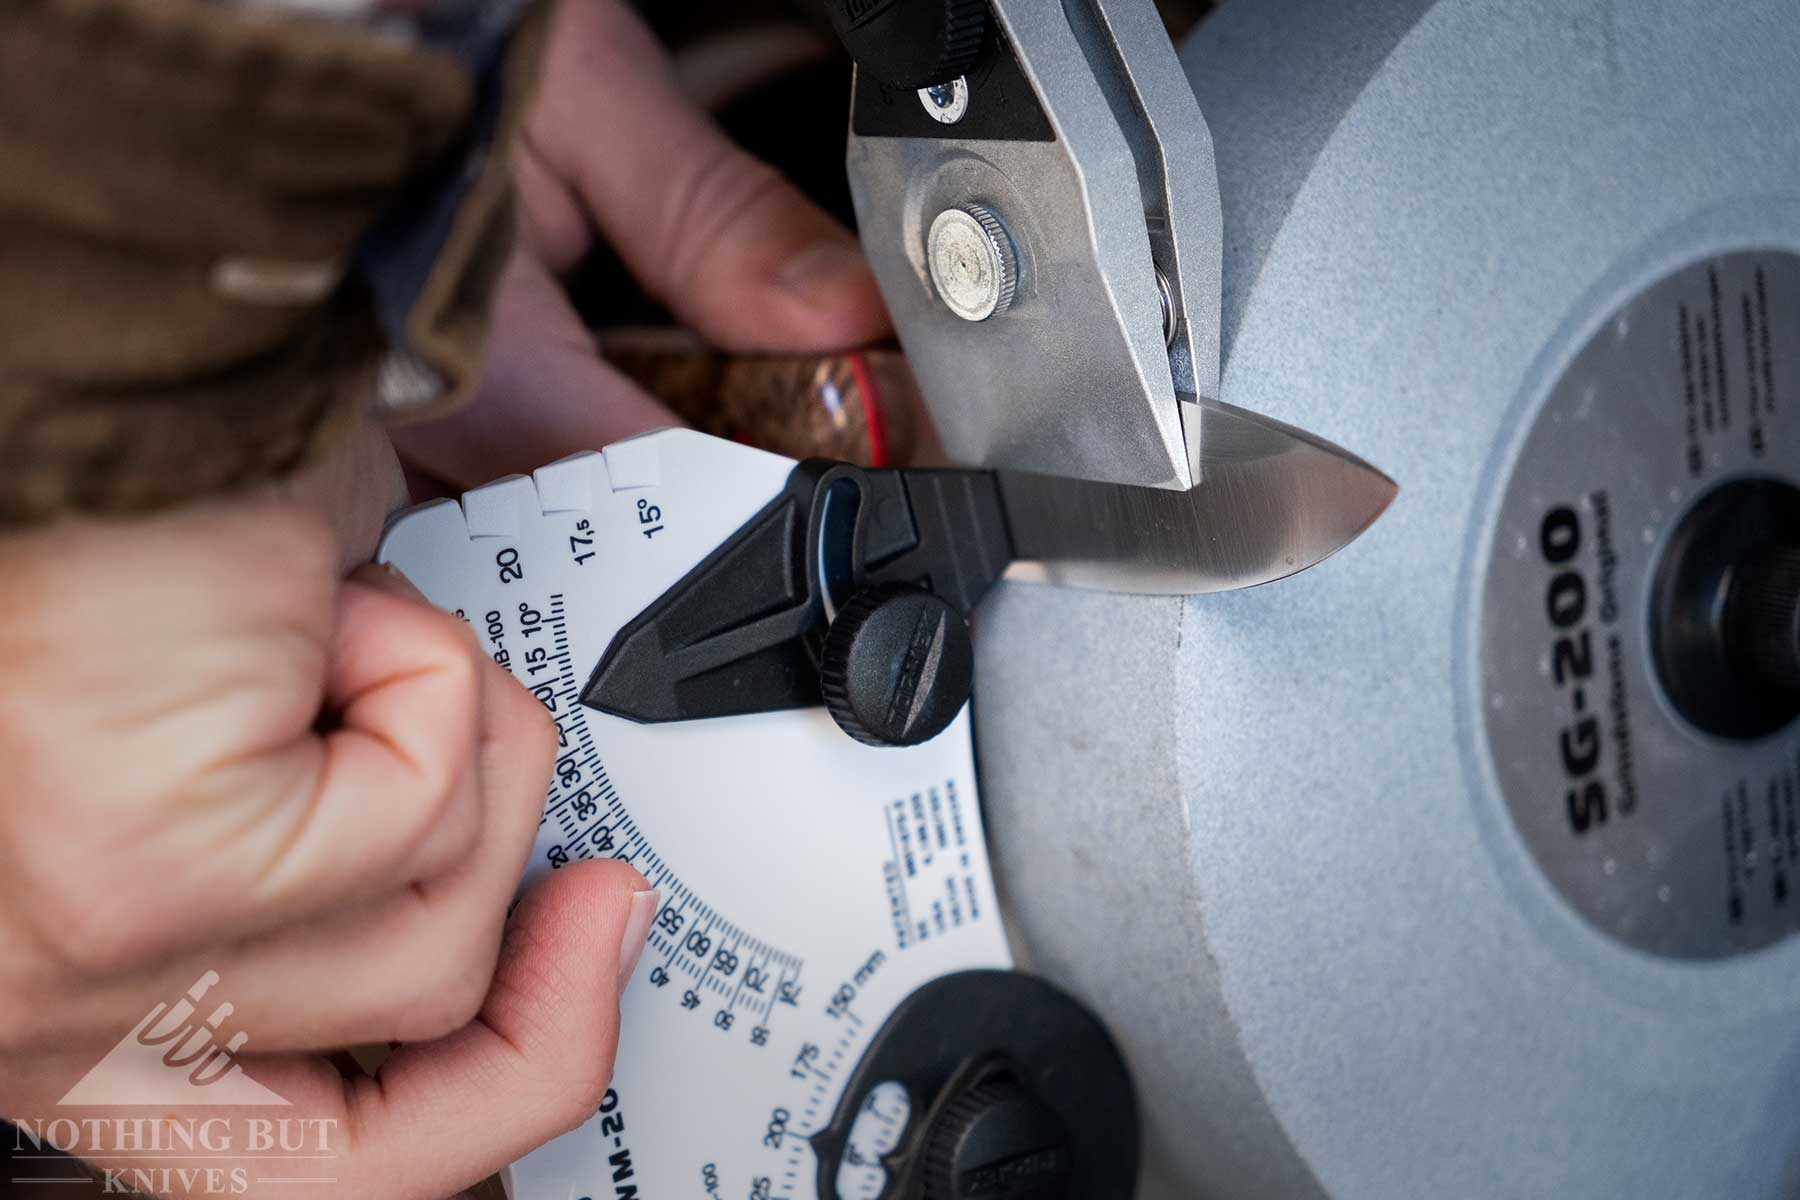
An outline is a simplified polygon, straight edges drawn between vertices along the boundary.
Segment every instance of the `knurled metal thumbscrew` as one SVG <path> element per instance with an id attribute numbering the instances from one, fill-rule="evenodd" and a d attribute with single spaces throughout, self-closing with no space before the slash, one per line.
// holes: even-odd
<path id="1" fill-rule="evenodd" d="M 985 205 L 973 203 L 944 210 L 932 221 L 927 237 L 926 256 L 929 273 L 939 298 L 956 315 L 968 321 L 981 321 L 1007 310 L 1014 299 L 1018 281 L 1018 263 L 1012 238 L 996 213 Z"/>

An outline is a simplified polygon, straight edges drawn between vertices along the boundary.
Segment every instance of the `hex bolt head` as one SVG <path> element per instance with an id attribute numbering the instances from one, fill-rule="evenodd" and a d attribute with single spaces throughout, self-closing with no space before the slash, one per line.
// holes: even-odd
<path id="1" fill-rule="evenodd" d="M 929 273 L 939 298 L 956 315 L 968 321 L 981 321 L 1006 310 L 1014 300 L 1018 279 L 1018 263 L 1012 239 L 997 215 L 985 205 L 973 203 L 942 211 L 932 222 L 927 235 L 926 257 Z"/>

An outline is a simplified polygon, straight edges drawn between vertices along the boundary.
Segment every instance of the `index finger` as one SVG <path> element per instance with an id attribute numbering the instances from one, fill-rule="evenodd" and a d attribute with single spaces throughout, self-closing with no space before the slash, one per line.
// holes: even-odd
<path id="1" fill-rule="evenodd" d="M 567 178 L 594 221 L 645 287 L 708 339 L 726 348 L 780 350 L 838 349 L 880 339 L 891 329 L 878 290 L 854 237 L 778 173 L 737 146 L 681 93 L 659 44 L 635 14 L 616 0 L 561 5 L 547 49 L 543 84 L 528 125 L 531 153 L 541 154 L 549 175 Z M 603 90 L 588 86 L 594 78 L 608 81 Z"/>

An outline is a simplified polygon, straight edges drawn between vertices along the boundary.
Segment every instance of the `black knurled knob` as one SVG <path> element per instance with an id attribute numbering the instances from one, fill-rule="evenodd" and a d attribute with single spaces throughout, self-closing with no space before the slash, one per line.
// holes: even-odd
<path id="1" fill-rule="evenodd" d="M 1723 624 L 1724 635 L 1733 665 L 1769 686 L 1800 693 L 1800 544 L 1787 544 L 1766 551 L 1740 566 L 1738 579 L 1732 584 Z"/>
<path id="2" fill-rule="evenodd" d="M 986 0 L 829 0 L 828 7 L 834 29 L 854 61 L 881 81 L 896 88 L 919 89 L 953 80 L 969 71 L 979 53 L 987 21 Z"/>
<path id="3" fill-rule="evenodd" d="M 950 724 L 972 693 L 973 653 L 968 629 L 958 610 L 935 594 L 909 585 L 889 583 L 855 594 L 838 614 L 827 632 L 820 668 L 821 690 L 827 709 L 845 732 L 862 743 L 880 746 L 912 746 L 931 739 Z"/>
<path id="4" fill-rule="evenodd" d="M 1073 1165 L 1067 1135 L 1057 1114 L 1016 1081 L 990 1078 L 953 1099 L 935 1119 L 925 1141 L 924 1200 L 1058 1200 L 1069 1195 Z"/>

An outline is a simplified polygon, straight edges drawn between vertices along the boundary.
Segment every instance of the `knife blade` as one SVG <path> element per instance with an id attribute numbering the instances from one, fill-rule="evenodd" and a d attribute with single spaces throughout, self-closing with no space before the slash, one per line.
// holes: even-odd
<path id="1" fill-rule="evenodd" d="M 795 463 L 780 490 L 670 587 L 618 630 L 581 692 L 584 704 L 631 720 L 659 722 L 766 712 L 821 704 L 823 677 L 865 679 L 831 657 L 850 653 L 873 622 L 895 636 L 903 654 L 875 653 L 874 683 L 911 662 L 924 612 L 966 658 L 969 618 L 993 584 L 1009 572 L 1088 589 L 1185 595 L 1258 584 L 1306 569 L 1351 541 L 1396 494 L 1393 481 L 1346 451 L 1279 423 L 1220 405 L 1208 410 L 1201 484 L 1186 492 L 973 469 L 867 468 L 818 458 Z M 672 429 L 652 436 L 694 454 L 718 454 L 719 440 Z M 966 671 L 949 699 L 932 710 L 953 717 L 967 691 Z M 771 464 L 759 451 L 744 466 L 765 478 Z M 936 600 L 920 608 L 921 591 Z M 694 503 L 671 496 L 666 505 Z"/>
<path id="2" fill-rule="evenodd" d="M 1200 406 L 1200 483 L 1185 492 L 1011 472 L 997 473 L 1015 560 L 1005 577 L 1083 589 L 1146 594 L 1200 594 L 1253 586 L 1283 578 L 1315 565 L 1352 541 L 1379 517 L 1397 493 L 1395 481 L 1343 448 L 1275 420 L 1214 401 Z"/>
<path id="3" fill-rule="evenodd" d="M 1183 431 L 1201 451 L 1190 467 L 1197 484 L 1186 492 L 1006 471 L 997 473 L 1017 558 L 1006 578 L 1086 589 L 1149 594 L 1201 594 L 1272 582 L 1322 561 L 1370 526 L 1397 493 L 1393 481 L 1357 456 L 1304 431 L 1224 403 L 1183 401 Z M 932 461 L 936 454 L 907 455 L 912 430 L 926 423 L 906 362 L 897 352 L 880 350 L 810 358 L 727 355 L 675 331 L 614 331 L 604 342 L 611 362 L 692 423 L 707 431 L 797 458 L 815 455 L 886 467 L 891 458 Z M 857 403 L 848 403 L 845 381 L 854 381 Z M 828 405 L 813 393 L 827 388 Z"/>

